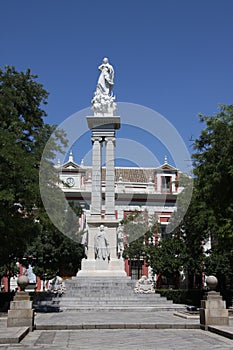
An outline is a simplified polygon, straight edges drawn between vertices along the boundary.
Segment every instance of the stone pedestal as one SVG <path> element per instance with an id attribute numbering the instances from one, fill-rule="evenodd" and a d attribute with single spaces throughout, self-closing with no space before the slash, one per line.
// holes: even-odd
<path id="1" fill-rule="evenodd" d="M 25 326 L 29 327 L 30 331 L 33 331 L 34 327 L 34 309 L 32 309 L 32 301 L 30 301 L 30 297 L 28 293 L 23 291 L 21 292 L 17 292 L 13 300 L 10 304 L 10 310 L 8 310 L 7 327 L 18 327 Z"/>
<path id="2" fill-rule="evenodd" d="M 223 301 L 221 296 L 219 292 L 211 291 L 206 294 L 206 295 L 205 299 L 201 301 L 200 316 L 200 327 L 205 330 L 208 330 L 208 326 L 211 325 L 229 325 L 229 319 L 228 310 L 226 309 L 226 305 L 225 301 Z"/>
<path id="3" fill-rule="evenodd" d="M 103 219 L 98 220 L 98 219 L 92 216 L 88 221 L 88 252 L 87 259 L 83 259 L 81 265 L 81 269 L 76 276 L 83 277 L 87 276 L 92 277 L 96 276 L 101 277 L 110 277 L 114 276 L 123 277 L 127 275 L 124 269 L 124 260 L 117 257 L 117 234 L 118 220 L 114 219 L 111 220 Z M 94 243 L 94 238 L 99 229 L 100 225 L 104 225 L 106 234 L 109 244 L 110 260 L 95 260 Z"/>

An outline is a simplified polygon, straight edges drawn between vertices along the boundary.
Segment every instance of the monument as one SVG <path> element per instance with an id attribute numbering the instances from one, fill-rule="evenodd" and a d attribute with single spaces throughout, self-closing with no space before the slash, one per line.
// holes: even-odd
<path id="1" fill-rule="evenodd" d="M 92 186 L 90 214 L 87 218 L 87 230 L 84 231 L 82 238 L 82 243 L 85 249 L 85 257 L 82 261 L 81 268 L 77 275 L 70 280 L 66 280 L 66 292 L 59 303 L 61 310 L 77 310 L 94 311 L 106 310 L 110 311 L 129 310 L 138 311 L 139 307 L 144 310 L 154 310 L 163 309 L 171 306 L 172 301 L 163 300 L 160 295 L 155 293 L 147 294 L 145 299 L 143 293 L 134 293 L 135 282 L 125 273 L 123 256 L 124 244 L 124 235 L 123 228 L 116 217 L 115 202 L 115 169 L 114 162 L 115 152 L 116 132 L 120 127 L 120 116 L 115 116 L 116 106 L 115 98 L 112 91 L 114 84 L 114 69 L 109 63 L 107 58 L 104 58 L 103 63 L 99 66 L 100 74 L 92 102 L 92 109 L 95 115 L 86 117 L 88 125 L 92 133 Z M 105 162 L 106 170 L 105 187 L 102 187 L 102 170 L 103 146 L 105 150 L 106 157 Z M 178 309 L 182 308 L 178 305 Z"/>
<path id="2" fill-rule="evenodd" d="M 86 257 L 82 261 L 81 269 L 76 276 L 80 277 L 93 276 L 107 277 L 120 276 L 126 276 L 124 269 L 124 261 L 118 253 L 118 246 L 117 229 L 119 225 L 115 212 L 115 168 L 114 164 L 115 152 L 116 130 L 120 129 L 120 116 L 114 116 L 117 107 L 112 90 L 114 85 L 114 70 L 107 58 L 104 58 L 102 63 L 98 68 L 100 73 L 92 103 L 93 116 L 87 116 L 87 123 L 92 132 L 92 191 L 90 217 L 87 219 L 88 229 L 86 243 Z M 105 162 L 106 166 L 106 182 L 105 191 L 102 190 L 102 159 L 104 145 L 106 156 Z"/>

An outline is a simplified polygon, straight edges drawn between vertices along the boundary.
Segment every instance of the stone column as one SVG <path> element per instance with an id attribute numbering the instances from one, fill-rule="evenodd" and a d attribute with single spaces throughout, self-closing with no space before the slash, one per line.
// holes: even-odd
<path id="1" fill-rule="evenodd" d="M 105 216 L 109 218 L 111 217 L 115 220 L 115 172 L 114 168 L 115 148 L 115 140 L 114 136 L 110 136 L 112 137 L 107 137 L 105 138 L 106 146 L 106 180 L 105 201 Z"/>
<path id="2" fill-rule="evenodd" d="M 101 277 L 126 276 L 126 272 L 124 270 L 124 261 L 117 258 L 117 229 L 119 221 L 115 216 L 115 171 L 114 166 L 115 136 L 115 131 L 120 128 L 120 116 L 87 116 L 87 121 L 89 129 L 92 131 L 92 140 L 93 144 L 92 151 L 92 185 L 91 214 L 87 221 L 88 225 L 88 248 L 87 259 L 83 259 L 81 269 L 76 276 L 81 277 L 96 276 Z M 110 260 L 99 261 L 95 259 L 94 244 L 95 236 L 99 229 L 100 225 L 104 225 L 109 243 Z M 102 159 L 102 144 L 104 140 L 106 144 L 106 181 L 105 204 L 105 216 L 101 218 L 102 200 L 102 185 L 101 181 Z"/>
<path id="3" fill-rule="evenodd" d="M 98 136 L 95 136 L 93 132 L 92 140 L 93 144 L 92 149 L 92 188 L 91 209 L 91 215 L 93 215 L 97 216 L 101 219 L 102 197 L 102 176 L 101 172 L 102 166 L 102 138 Z"/>

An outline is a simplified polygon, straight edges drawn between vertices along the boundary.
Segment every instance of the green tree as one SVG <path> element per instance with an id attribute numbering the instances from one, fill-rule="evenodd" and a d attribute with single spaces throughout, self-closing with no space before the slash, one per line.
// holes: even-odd
<path id="1" fill-rule="evenodd" d="M 34 267 L 34 272 L 42 279 L 50 279 L 58 275 L 61 276 L 71 276 L 75 274 L 79 269 L 81 264 L 81 260 L 84 256 L 84 250 L 81 244 L 72 240 L 68 237 L 64 236 L 61 232 L 50 223 L 50 228 L 48 224 L 46 227 L 41 227 L 41 232 L 32 241 L 28 246 L 25 252 L 25 256 L 31 261 Z"/>
<path id="2" fill-rule="evenodd" d="M 123 257 L 130 259 L 135 259 L 140 260 L 145 254 L 145 234 L 148 230 L 148 212 L 142 212 L 136 211 L 126 216 L 126 218 L 120 222 L 124 225 L 124 229 L 127 239 L 127 243 L 125 247 Z"/>
<path id="3" fill-rule="evenodd" d="M 180 273 L 185 265 L 185 262 L 187 258 L 186 247 L 184 241 L 179 238 L 181 237 L 168 237 L 159 241 L 158 245 L 151 244 L 147 246 L 147 261 L 149 265 L 152 269 L 155 274 L 157 274 L 159 279 L 157 287 L 160 287 L 161 281 L 161 277 L 166 277 L 170 283 L 175 285 L 176 289 L 179 287 Z"/>
<path id="4" fill-rule="evenodd" d="M 158 220 L 156 216 L 149 216 L 147 211 L 142 212 L 136 211 L 128 215 L 122 222 L 124 225 L 124 230 L 126 234 L 127 238 L 127 243 L 123 253 L 123 257 L 133 261 L 137 261 L 139 267 L 143 260 L 145 261 L 152 267 L 149 263 L 153 261 L 155 249 L 154 242 L 155 234 L 160 232 L 160 226 Z"/>
<path id="5" fill-rule="evenodd" d="M 25 72 L 17 72 L 14 67 L 7 66 L 5 69 L 0 69 L 0 145 L 1 149 L 0 162 L 0 235 L 1 240 L 0 253 L 0 272 L 2 275 L 7 273 L 10 275 L 14 273 L 11 269 L 15 262 L 16 258 L 22 258 L 28 246 L 37 235 L 41 229 L 41 225 L 49 224 L 40 198 L 39 179 L 39 169 L 43 150 L 55 127 L 44 123 L 44 118 L 46 115 L 44 108 L 47 102 L 48 93 L 41 84 L 37 82 L 37 76 L 31 74 L 29 68 Z M 50 182 L 54 183 L 55 175 L 53 165 L 51 161 L 55 155 L 55 151 L 61 148 L 66 142 L 63 131 L 57 131 L 57 134 L 49 151 L 45 156 L 47 160 L 48 177 L 50 177 Z"/>
<path id="6" fill-rule="evenodd" d="M 177 210 L 171 217 L 171 227 L 173 225 L 172 236 L 180 238 L 185 244 L 186 258 L 184 262 L 183 267 L 188 277 L 188 288 L 192 289 L 197 287 L 202 288 L 202 279 L 204 256 L 205 258 L 203 247 L 204 242 L 209 238 L 209 234 L 208 230 L 205 230 L 206 221 L 206 217 L 209 213 L 209 211 L 206 207 L 205 203 L 201 202 L 198 192 L 194 186 L 192 197 L 188 208 L 183 217 L 184 218 L 179 218 L 179 224 L 175 226 L 177 212 L 179 212 L 179 208 L 185 200 L 185 189 L 181 196 L 180 201 L 178 201 L 178 205 Z"/>
<path id="7" fill-rule="evenodd" d="M 220 111 L 213 116 L 200 116 L 201 121 L 207 126 L 203 129 L 199 138 L 195 140 L 194 145 L 195 152 L 193 156 L 194 162 L 194 174 L 196 177 L 196 186 L 202 200 L 213 213 L 206 220 L 206 227 L 210 230 L 214 237 L 222 247 L 228 249 L 232 243 L 233 233 L 232 229 L 233 217 L 233 142 L 233 105 L 228 106 L 220 105 Z"/>
<path id="8" fill-rule="evenodd" d="M 205 274 L 208 276 L 213 274 L 217 277 L 218 281 L 218 286 L 217 286 L 219 290 L 224 291 L 231 288 L 231 284 L 233 276 L 233 259 L 232 252 L 225 252 L 224 254 L 215 247 L 215 248 L 211 254 L 206 256 L 204 261 L 205 263 Z"/>
<path id="9" fill-rule="evenodd" d="M 127 236 L 127 242 L 130 243 L 142 237 L 144 237 L 144 235 L 148 228 L 148 213 L 146 210 L 145 212 L 135 211 L 135 212 L 128 214 L 125 219 L 124 218 L 121 222 L 124 226 L 124 230 Z"/>
<path id="10" fill-rule="evenodd" d="M 79 232 L 78 220 L 83 211 L 80 205 L 70 201 L 65 207 L 63 201 L 63 211 L 64 215 L 63 222 L 63 227 L 67 235 L 62 234 L 50 221 L 45 212 L 41 221 L 41 231 L 33 241 L 29 244 L 25 256 L 34 256 L 35 273 L 43 279 L 51 279 L 57 275 L 64 276 L 71 276 L 77 273 L 78 270 L 81 266 L 81 261 L 84 256 L 84 249 L 80 242 L 81 242 L 81 238 L 82 232 Z M 59 197 L 55 196 L 56 200 Z"/>
<path id="11" fill-rule="evenodd" d="M 214 261 L 219 260 L 215 257 L 218 255 L 220 261 L 223 257 L 228 262 L 232 254 L 233 238 L 233 170 L 233 105 L 219 105 L 219 111 L 213 116 L 200 115 L 201 122 L 205 123 L 205 127 L 202 131 L 199 138 L 194 141 L 194 148 L 195 152 L 193 156 L 194 162 L 194 174 L 196 178 L 196 186 L 200 199 L 208 209 L 205 221 L 205 231 L 211 233 L 212 243 L 212 251 L 213 255 L 210 255 L 208 264 L 213 268 L 216 267 L 212 274 L 217 273 L 217 266 Z M 212 258 L 213 263 L 209 264 Z"/>
<path id="12" fill-rule="evenodd" d="M 80 229 L 79 224 L 79 219 L 83 213 L 83 210 L 80 204 L 81 203 L 76 203 L 72 201 L 67 202 L 67 207 L 65 210 L 65 217 L 63 226 L 63 230 L 69 238 L 76 242 L 81 243 L 81 238 L 83 233 Z"/>

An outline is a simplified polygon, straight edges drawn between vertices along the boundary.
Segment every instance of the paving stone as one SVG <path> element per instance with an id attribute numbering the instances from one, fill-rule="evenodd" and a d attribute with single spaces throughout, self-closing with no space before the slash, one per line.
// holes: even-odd
<path id="1" fill-rule="evenodd" d="M 233 348 L 233 340 L 217 334 L 207 331 L 200 330 L 199 325 L 199 319 L 186 319 L 174 316 L 173 312 L 162 312 L 164 311 L 146 313 L 141 312 L 117 312 L 109 311 L 99 313 L 97 312 L 64 312 L 59 313 L 37 314 L 35 320 L 36 325 L 42 328 L 29 333 L 21 340 L 20 344 L 0 344 L 0 350 L 56 350 L 80 350 L 110 350 L 133 350 L 150 350 L 154 349 L 163 350 L 183 350 L 200 348 L 203 350 L 221 350 Z M 222 333 L 227 332 L 233 333 L 233 321 L 230 321 L 230 326 L 222 329 Z M 4 325 L 0 326 L 1 334 L 5 334 L 6 330 L 14 331 L 14 327 L 7 329 Z"/>
<path id="2" fill-rule="evenodd" d="M 212 333 L 199 330 L 180 330 L 168 329 L 164 330 L 140 329 L 127 329 L 121 330 L 117 329 L 111 330 L 94 329 L 92 330 L 60 331 L 56 332 L 53 343 L 46 349 L 54 349 L 56 348 L 60 350 L 67 349 L 86 349 L 90 350 L 94 349 L 99 350 L 133 349 L 148 350 L 157 349 L 162 350 L 179 349 L 183 350 L 200 348 L 203 350 L 209 350 L 232 349 L 232 340 L 216 335 Z M 42 349 L 37 341 L 34 340 L 31 333 L 21 342 L 21 349 L 25 348 L 30 345 L 32 349 Z M 41 331 L 36 331 L 32 333 L 41 332 Z M 53 337 L 53 331 L 50 336 Z"/>

